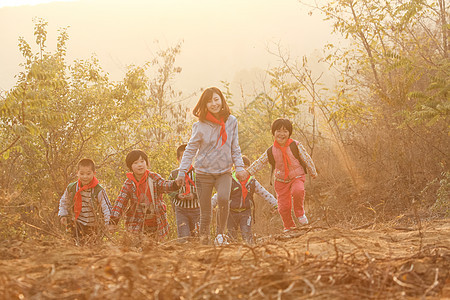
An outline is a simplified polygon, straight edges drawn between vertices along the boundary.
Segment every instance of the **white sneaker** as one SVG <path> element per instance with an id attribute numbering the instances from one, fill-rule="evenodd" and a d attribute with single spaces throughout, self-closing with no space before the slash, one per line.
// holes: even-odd
<path id="1" fill-rule="evenodd" d="M 309 223 L 307 218 L 305 214 L 303 216 L 299 217 L 298 218 L 299 223 L 302 225 L 307 225 Z"/>
<path id="2" fill-rule="evenodd" d="M 227 245 L 230 243 L 227 240 L 227 236 L 224 234 L 218 234 L 215 239 L 214 242 L 215 245 L 218 246 Z"/>

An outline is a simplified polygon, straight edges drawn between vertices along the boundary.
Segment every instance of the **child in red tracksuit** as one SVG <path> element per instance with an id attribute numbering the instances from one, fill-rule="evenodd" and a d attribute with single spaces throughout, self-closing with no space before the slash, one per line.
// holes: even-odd
<path id="1" fill-rule="evenodd" d="M 308 220 L 305 214 L 304 207 L 304 202 L 305 194 L 304 183 L 307 171 L 312 178 L 316 178 L 317 172 L 313 160 L 300 142 L 291 139 L 292 129 L 292 123 L 287 119 L 277 119 L 272 124 L 272 133 L 274 137 L 274 144 L 265 151 L 246 171 L 251 175 L 255 174 L 258 171 L 268 162 L 272 165 L 272 170 L 274 170 L 274 186 L 277 196 L 278 206 L 278 210 L 282 219 L 285 232 L 295 228 L 295 224 L 291 212 L 293 205 L 294 213 L 300 224 L 304 225 L 308 224 Z"/>

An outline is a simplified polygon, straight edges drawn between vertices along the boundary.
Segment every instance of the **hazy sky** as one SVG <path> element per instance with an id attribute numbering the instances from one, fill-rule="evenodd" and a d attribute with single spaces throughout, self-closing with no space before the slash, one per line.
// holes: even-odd
<path id="1" fill-rule="evenodd" d="M 316 49 L 321 49 L 323 45 L 331 41 L 329 26 L 318 13 L 308 16 L 309 9 L 303 6 L 297 0 L 158 0 L 76 0 L 64 2 L 51 1 L 47 3 L 35 5 L 7 6 L 12 3 L 39 2 L 35 1 L 0 0 L 0 90 L 7 90 L 14 86 L 16 80 L 14 76 L 22 69 L 19 65 L 23 60 L 17 46 L 19 36 L 23 36 L 34 47 L 33 17 L 44 18 L 49 24 L 47 45 L 50 50 L 55 49 L 58 28 L 69 26 L 68 32 L 69 36 L 67 57 L 69 63 L 76 59 L 86 59 L 95 54 L 104 70 L 109 73 L 111 80 L 121 80 L 130 64 L 142 65 L 145 61 L 149 61 L 158 50 L 173 46 L 179 41 L 183 41 L 181 52 L 176 64 L 184 69 L 176 79 L 175 86 L 186 94 L 208 86 L 220 86 L 220 80 L 236 83 L 245 74 L 249 74 L 256 69 L 264 70 L 277 65 L 276 57 L 268 53 L 267 47 L 275 43 L 279 43 L 289 50 L 292 58 L 310 54 Z"/>

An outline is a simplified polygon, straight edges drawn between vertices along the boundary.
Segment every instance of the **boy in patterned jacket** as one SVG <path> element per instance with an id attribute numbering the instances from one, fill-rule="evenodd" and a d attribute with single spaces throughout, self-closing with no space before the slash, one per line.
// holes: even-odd
<path id="1" fill-rule="evenodd" d="M 77 181 L 69 184 L 61 198 L 59 204 L 59 210 L 58 214 L 61 224 L 68 228 L 72 229 L 74 236 L 77 237 L 97 231 L 109 224 L 111 209 L 111 205 L 106 192 L 100 184 L 95 176 L 95 163 L 90 159 L 85 158 L 78 161 Z"/>
<path id="2" fill-rule="evenodd" d="M 236 178 L 235 171 L 231 174 L 233 178 L 230 195 L 230 210 L 227 223 L 228 235 L 231 239 L 231 241 L 237 241 L 239 228 L 240 228 L 243 241 L 249 244 L 253 244 L 253 236 L 251 227 L 252 221 L 252 210 L 254 215 L 254 195 L 255 193 L 260 196 L 270 204 L 275 207 L 277 206 L 277 199 L 263 187 L 253 176 L 249 176 L 246 180 L 242 181 Z M 242 157 L 244 163 L 244 167 L 247 168 L 250 166 L 250 161 L 244 154 Z M 212 198 L 212 202 L 213 208 L 217 203 L 217 193 Z"/>
<path id="3" fill-rule="evenodd" d="M 125 181 L 112 210 L 111 223 L 113 226 L 117 224 L 124 213 L 126 214 L 125 226 L 128 231 L 136 233 L 145 233 L 150 235 L 154 235 L 157 239 L 162 239 L 166 237 L 169 231 L 169 227 L 166 215 L 166 206 L 162 197 L 163 193 L 167 193 L 178 189 L 176 182 L 163 179 L 159 174 L 152 172 L 148 170 L 148 156 L 141 150 L 133 150 L 126 156 L 126 163 L 131 172 L 126 174 L 127 178 Z"/>
<path id="4" fill-rule="evenodd" d="M 308 225 L 308 220 L 305 214 L 304 207 L 304 201 L 305 195 L 304 182 L 308 171 L 312 178 L 316 178 L 317 172 L 313 160 L 300 142 L 291 139 L 292 129 L 292 124 L 290 120 L 286 119 L 277 119 L 272 124 L 271 130 L 274 137 L 274 144 L 265 151 L 247 170 L 251 176 L 261 169 L 269 162 L 272 166 L 275 181 L 274 186 L 277 195 L 278 205 L 278 210 L 282 219 L 285 233 L 296 227 L 291 212 L 292 206 L 295 215 L 301 225 Z"/>

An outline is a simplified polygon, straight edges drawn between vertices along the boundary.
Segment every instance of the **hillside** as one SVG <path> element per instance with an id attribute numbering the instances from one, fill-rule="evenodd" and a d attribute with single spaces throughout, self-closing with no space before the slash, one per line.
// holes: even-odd
<path id="1" fill-rule="evenodd" d="M 421 224 L 421 230 L 417 227 L 400 227 L 394 228 L 381 225 L 363 229 L 304 227 L 288 236 L 281 234 L 261 237 L 255 247 L 238 244 L 218 248 L 191 243 L 180 245 L 173 241 L 156 245 L 149 240 L 137 241 L 124 236 L 97 246 L 75 246 L 66 240 L 25 242 L 16 240 L 3 240 L 0 245 L 0 298 L 5 299 L 331 299 L 442 299 L 450 297 L 450 225 L 448 219 Z"/>

